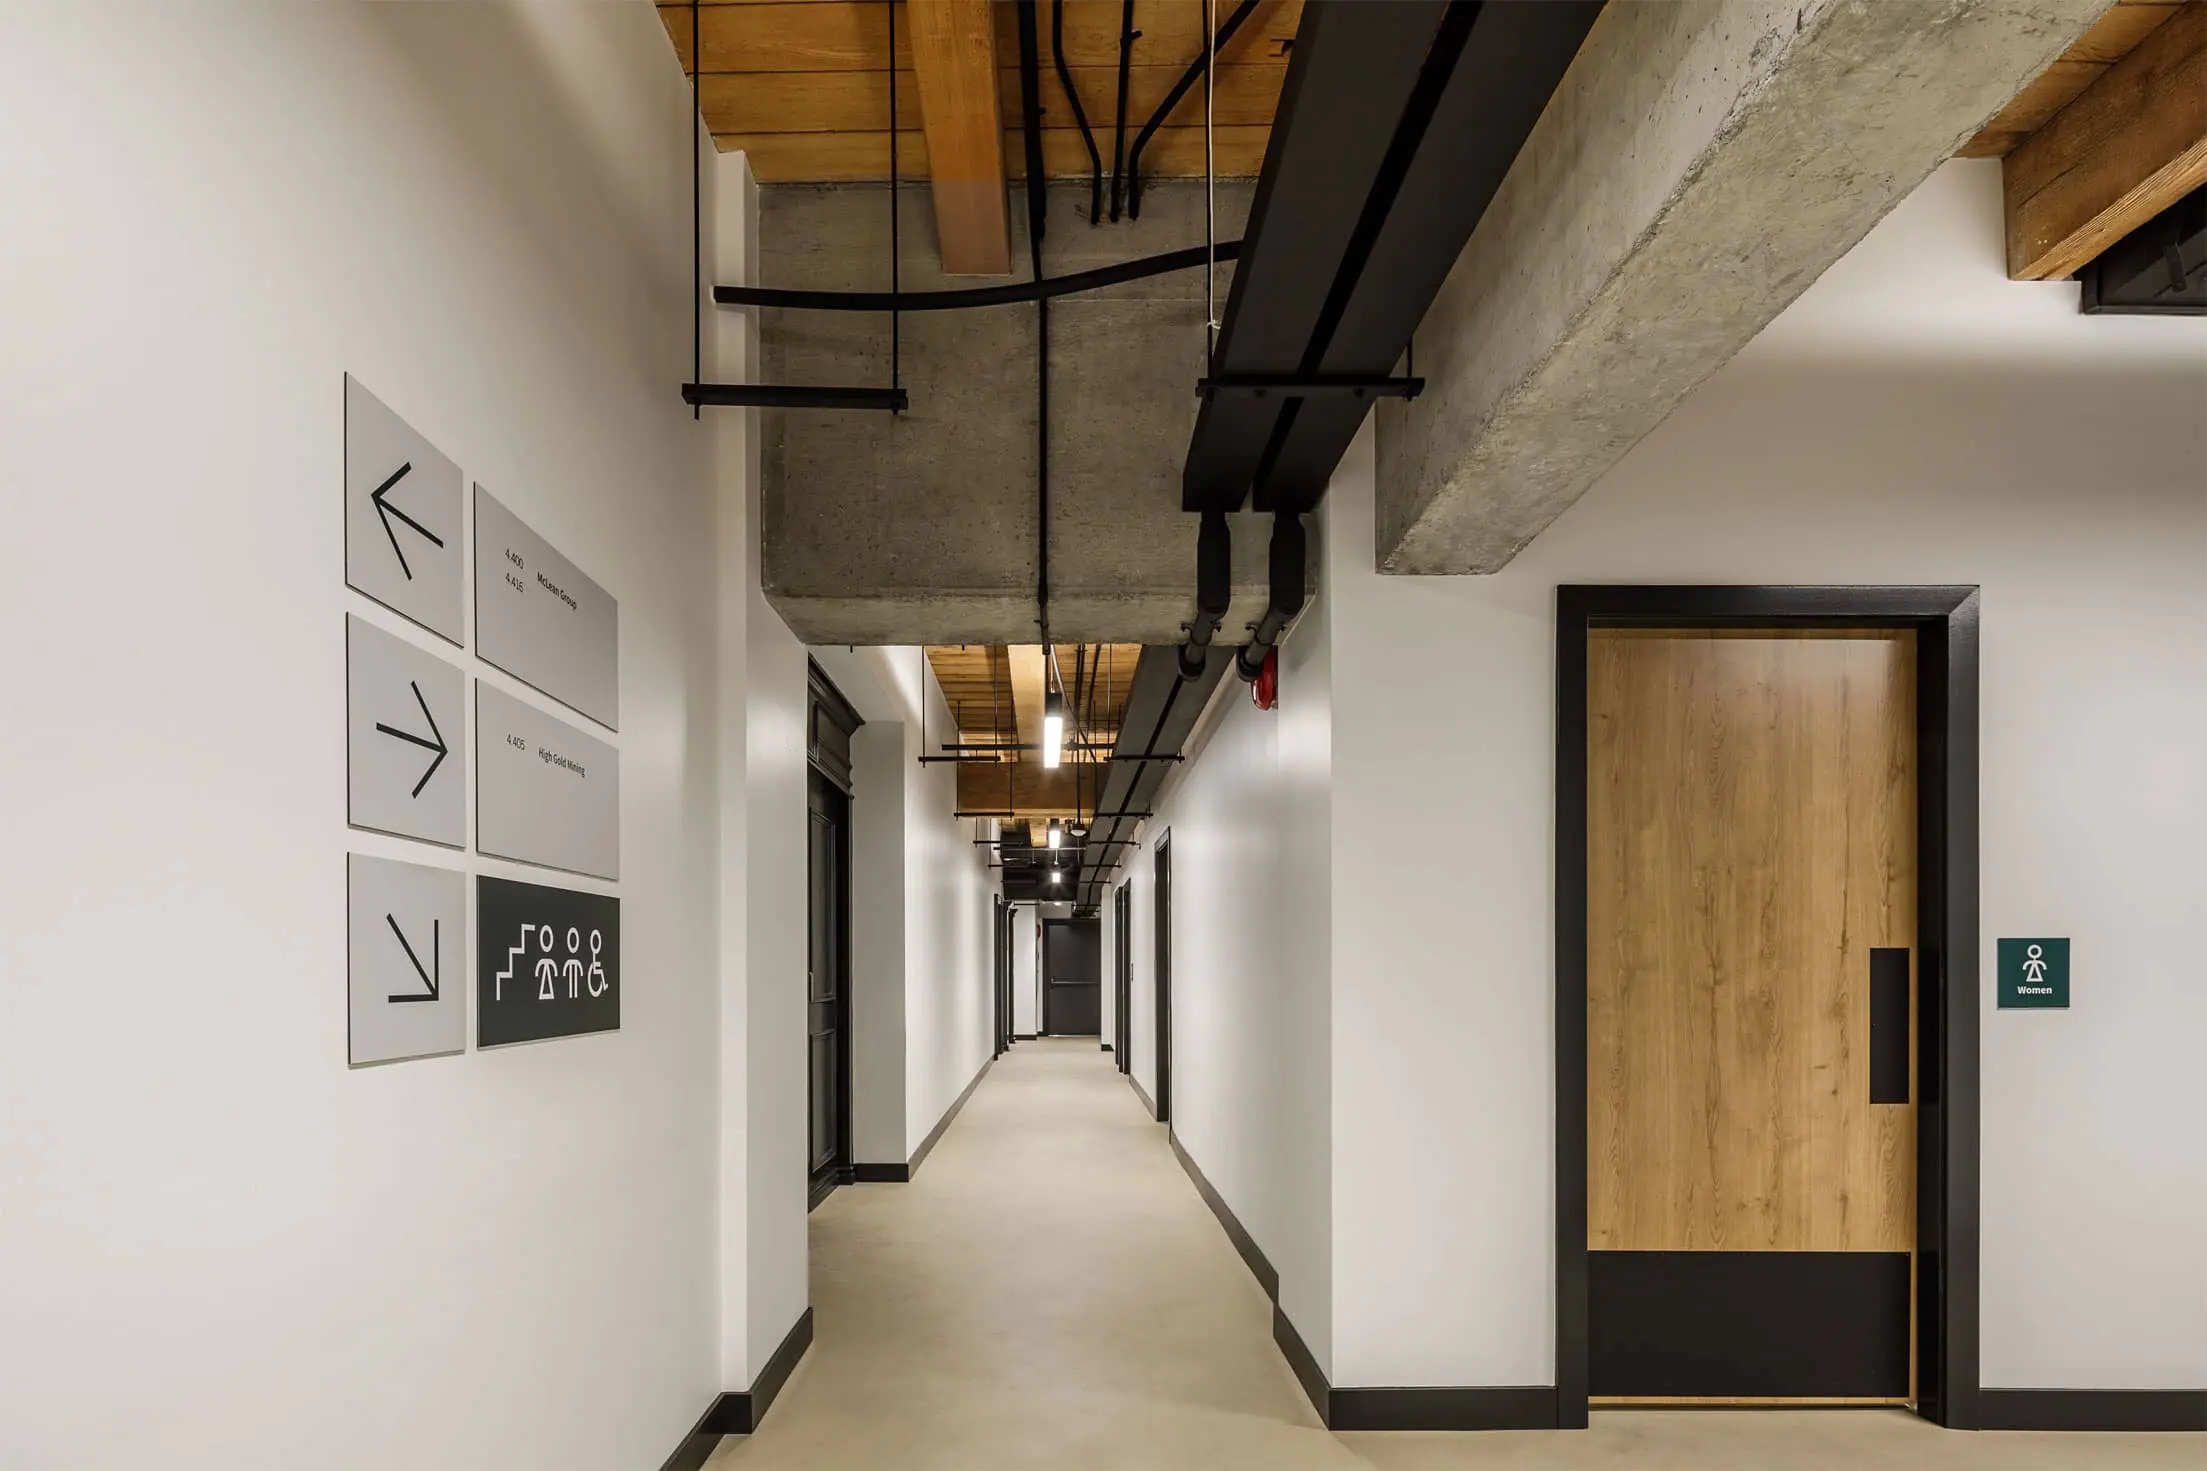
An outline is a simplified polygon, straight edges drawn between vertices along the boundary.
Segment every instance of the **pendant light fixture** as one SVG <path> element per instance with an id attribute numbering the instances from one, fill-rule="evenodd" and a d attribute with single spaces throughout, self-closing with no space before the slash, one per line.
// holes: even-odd
<path id="1" fill-rule="evenodd" d="M 1046 695 L 1042 732 L 1042 765 L 1049 770 L 1060 766 L 1062 760 L 1065 717 L 1065 708 L 1062 694 L 1054 690 Z"/>
<path id="2" fill-rule="evenodd" d="M 1055 851 L 1061 847 L 1062 839 L 1062 830 L 1059 820 L 1053 817 L 1049 821 L 1047 828 L 1046 841 L 1048 849 Z"/>

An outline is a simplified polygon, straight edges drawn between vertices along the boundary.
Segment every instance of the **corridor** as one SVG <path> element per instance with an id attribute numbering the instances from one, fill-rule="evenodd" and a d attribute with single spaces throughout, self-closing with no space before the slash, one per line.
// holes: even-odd
<path id="1" fill-rule="evenodd" d="M 1747 1471 L 1781 1464 L 1805 1471 L 1995 1471 L 2196 1467 L 2197 1437 L 1949 1432 L 1899 1411 L 1597 1412 L 1589 1431 L 1328 1434 L 1271 1340 L 1270 1306 L 1137 1098 L 1091 1039 L 1024 1041 L 997 1062 L 909 1184 L 844 1186 L 810 1217 L 815 1340 L 755 1435 L 724 1440 L 708 1471 L 884 1471 L 1146 1468 L 1638 1468 L 1642 1471 Z"/>

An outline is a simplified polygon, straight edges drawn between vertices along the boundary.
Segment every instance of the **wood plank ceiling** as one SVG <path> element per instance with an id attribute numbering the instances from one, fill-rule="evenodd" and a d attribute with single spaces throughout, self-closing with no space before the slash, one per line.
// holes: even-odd
<path id="1" fill-rule="evenodd" d="M 1039 750 L 971 751 L 979 760 L 958 766 L 959 806 L 964 811 L 1012 814 L 1022 820 L 1092 816 L 1110 746 L 1116 743 L 1130 683 L 1142 650 L 1140 645 L 1058 645 L 1057 667 L 1066 684 L 1070 704 L 1092 750 L 1078 750 L 1070 723 L 1064 764 L 1053 770 L 1042 766 Z M 1041 690 L 1020 687 L 1041 677 L 1042 661 L 1028 656 L 1039 651 L 996 645 L 928 646 L 926 654 L 953 714 L 956 732 L 929 732 L 928 744 L 938 749 L 944 742 L 1016 747 L 1039 746 Z"/>
<path id="2" fill-rule="evenodd" d="M 2006 157 L 2183 7 L 2183 0 L 2115 0 L 2105 15 L 1960 149 L 1959 157 Z"/>
<path id="3" fill-rule="evenodd" d="M 887 180 L 889 170 L 889 40 L 885 10 L 895 3 L 899 179 L 931 178 L 906 4 L 886 0 L 706 0 L 696 14 L 703 62 L 699 84 L 704 115 L 722 151 L 744 150 L 761 183 Z M 1220 52 L 1214 111 L 1218 173 L 1248 179 L 1258 173 L 1279 98 L 1303 0 L 1263 0 Z M 1204 0 L 1135 0 L 1125 139 L 1127 147 L 1203 47 Z M 1113 163 L 1122 0 L 1064 0 L 1063 17 L 1065 57 L 1108 176 Z M 1051 5 L 1039 5 L 1044 167 L 1052 178 L 1087 178 L 1091 164 L 1057 75 Z M 1142 153 L 1143 178 L 1201 177 L 1204 171 L 1203 102 L 1200 84 L 1186 95 Z M 1004 172 L 1013 179 L 1024 175 L 1016 7 L 998 0 L 993 9 Z M 660 14 L 685 69 L 690 69 L 691 5 L 661 4 Z M 1223 25 L 1237 0 L 1216 0 L 1216 16 Z"/>
<path id="4" fill-rule="evenodd" d="M 2072 276 L 2111 245 L 2207 182 L 2207 0 L 2115 0 L 2100 20 L 1961 149 L 1962 156 L 2002 158 L 2009 276 L 2020 281 Z"/>

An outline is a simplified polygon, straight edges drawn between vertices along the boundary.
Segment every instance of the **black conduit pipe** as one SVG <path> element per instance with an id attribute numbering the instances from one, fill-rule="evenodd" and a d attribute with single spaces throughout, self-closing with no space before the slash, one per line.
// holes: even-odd
<path id="1" fill-rule="evenodd" d="M 1209 50 L 1223 50 L 1234 33 L 1258 5 L 1259 0 L 1241 0 L 1241 4 L 1219 28 L 1213 46 L 1197 56 L 1139 132 L 1130 151 L 1128 160 L 1127 213 L 1130 218 L 1138 219 L 1142 184 L 1140 161 L 1144 147 L 1180 101 L 1202 76 L 1208 64 Z"/>
<path id="2" fill-rule="evenodd" d="M 1063 0 L 1052 0 L 1053 47 L 1056 70 L 1091 162 L 1091 205 L 1089 217 L 1092 226 L 1098 223 L 1102 210 L 1102 166 L 1099 149 L 1087 119 L 1065 57 L 1063 38 Z"/>
<path id="3" fill-rule="evenodd" d="M 1215 509 L 1202 512 L 1197 548 L 1197 615 L 1178 654 L 1177 671 L 1182 682 L 1199 680 L 1207 667 L 1209 647 L 1231 604 L 1231 543 L 1229 527 L 1224 512 Z"/>
<path id="4" fill-rule="evenodd" d="M 1270 594 L 1267 608 L 1253 632 L 1250 643 L 1237 652 L 1236 673 L 1246 682 L 1254 682 L 1261 672 L 1267 655 L 1277 644 L 1287 625 L 1300 613 L 1306 598 L 1306 538 L 1299 513 L 1283 512 L 1275 515 L 1269 551 Z"/>
<path id="5" fill-rule="evenodd" d="M 1019 0 L 1017 11 L 1026 177 L 1025 190 L 1032 278 L 1039 283 L 1043 278 L 1042 247 L 1046 224 L 1047 182 L 1044 169 L 1040 124 L 1039 39 L 1036 0 Z M 1049 295 L 1035 297 L 1038 312 L 1037 373 L 1038 413 L 1037 473 L 1038 507 L 1037 623 L 1041 642 L 1047 650 L 1051 643 L 1049 616 Z"/>
<path id="6" fill-rule="evenodd" d="M 1114 157 L 1110 217 L 1115 223 L 1120 217 L 1123 192 L 1126 144 L 1126 127 L 1132 46 L 1142 33 L 1133 28 L 1136 0 L 1124 0 L 1120 38 L 1117 108 L 1114 141 Z"/>
<path id="7" fill-rule="evenodd" d="M 1206 247 L 1194 246 L 1051 278 L 993 286 L 901 294 L 720 285 L 713 287 L 714 301 L 720 305 L 832 311 L 919 311 L 960 309 L 1028 303 L 1050 297 L 1080 293 L 1203 265 Z M 1241 240 L 1218 241 L 1210 255 L 1223 263 L 1239 258 Z"/>

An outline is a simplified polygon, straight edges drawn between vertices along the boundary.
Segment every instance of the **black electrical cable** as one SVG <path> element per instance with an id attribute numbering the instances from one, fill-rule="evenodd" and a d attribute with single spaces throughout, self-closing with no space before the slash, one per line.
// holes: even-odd
<path id="1" fill-rule="evenodd" d="M 1053 46 L 1056 70 L 1091 162 L 1091 202 L 1089 219 L 1092 226 L 1098 223 L 1102 208 L 1102 184 L 1103 176 L 1100 152 L 1087 119 L 1066 59 L 1063 38 L 1063 0 L 1052 0 Z"/>
<path id="2" fill-rule="evenodd" d="M 1039 39 L 1035 0 L 1020 0 L 1017 7 L 1026 177 L 1025 181 L 1031 274 L 1035 282 L 1043 281 L 1042 245 L 1046 227 L 1047 187 L 1040 128 Z M 1037 622 L 1044 650 L 1050 647 L 1049 608 L 1049 335 L 1048 294 L 1038 294 L 1037 390 L 1038 400 L 1037 489 L 1038 507 Z"/>
<path id="3" fill-rule="evenodd" d="M 831 311 L 948 310 L 1030 303 L 1049 297 L 1077 294 L 1203 265 L 1206 248 L 1194 246 L 1062 276 L 995 286 L 894 295 L 880 292 L 834 291 L 721 285 L 714 288 L 714 298 L 719 305 Z M 1242 241 L 1219 241 L 1213 258 L 1224 263 L 1238 259 Z"/>
<path id="4" fill-rule="evenodd" d="M 703 281 L 701 192 L 702 180 L 702 146 L 697 135 L 703 125 L 701 95 L 700 0 L 692 0 L 690 71 L 693 89 L 692 149 L 693 219 L 693 383 L 702 382 L 702 303 L 700 296 Z M 693 420 L 701 419 L 702 403 L 693 403 Z"/>
<path id="5" fill-rule="evenodd" d="M 1123 0 L 1118 73 L 1118 89 L 1114 138 L 1114 157 L 1110 217 L 1115 222 L 1120 218 L 1123 194 L 1127 111 L 1132 46 L 1142 33 L 1134 29 L 1135 0 Z"/>
<path id="6" fill-rule="evenodd" d="M 886 4 L 888 32 L 889 183 L 891 265 L 891 342 L 892 390 L 901 389 L 901 312 L 900 308 L 901 256 L 898 187 L 898 110 L 895 0 Z"/>
<path id="7" fill-rule="evenodd" d="M 1223 49 L 1239 27 L 1256 8 L 1260 0 L 1243 0 L 1233 14 L 1220 25 L 1214 43 L 1191 64 L 1138 133 L 1128 157 L 1127 214 L 1138 220 L 1142 184 L 1140 162 L 1143 149 L 1187 92 L 1206 72 L 1210 50 Z"/>

